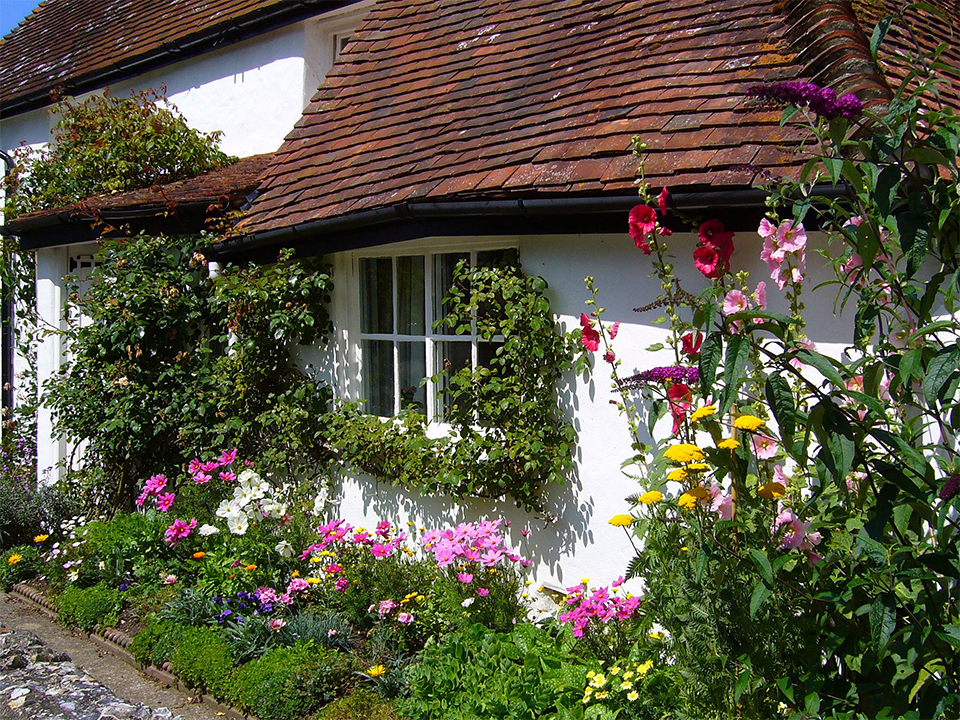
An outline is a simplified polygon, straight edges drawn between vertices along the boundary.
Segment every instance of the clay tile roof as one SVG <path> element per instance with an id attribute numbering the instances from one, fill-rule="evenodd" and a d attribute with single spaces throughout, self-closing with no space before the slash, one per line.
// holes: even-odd
<path id="1" fill-rule="evenodd" d="M 857 14 L 847 0 L 511 0 L 380 0 L 279 151 L 244 228 L 249 232 L 279 230 L 422 201 L 634 195 L 638 161 L 630 155 L 632 136 L 639 135 L 649 147 L 646 178 L 653 185 L 702 189 L 749 186 L 753 177 L 744 165 L 776 170 L 797 165 L 793 131 L 779 127 L 780 111 L 763 109 L 744 97 L 749 86 L 760 82 L 799 79 L 816 81 L 843 93 L 853 91 L 870 104 L 890 98 L 889 84 L 870 58 L 866 11 Z M 957 0 L 934 0 L 949 12 Z M 870 0 L 873 11 L 885 0 Z"/>
<path id="2" fill-rule="evenodd" d="M 93 196 L 80 202 L 52 209 L 36 211 L 19 217 L 6 224 L 5 230 L 22 238 L 52 225 L 67 223 L 93 224 L 102 219 L 120 220 L 164 216 L 186 206 L 201 207 L 203 217 L 219 215 L 228 210 L 240 208 L 256 188 L 265 169 L 273 158 L 273 154 L 268 153 L 244 158 L 233 164 L 194 178 L 152 187 L 108 195 Z"/>
<path id="3" fill-rule="evenodd" d="M 319 13 L 349 4 L 349 0 L 45 0 L 0 42 L 0 91 L 5 115 L 47 105 L 50 92 L 60 89 L 66 94 L 76 94 L 180 60 Z"/>

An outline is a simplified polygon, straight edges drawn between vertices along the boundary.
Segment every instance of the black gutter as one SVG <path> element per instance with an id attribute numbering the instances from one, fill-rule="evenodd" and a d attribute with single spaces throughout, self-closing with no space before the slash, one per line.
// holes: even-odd
<path id="1" fill-rule="evenodd" d="M 314 17 L 320 14 L 356 4 L 362 0 L 299 0 L 293 5 L 280 6 L 266 12 L 258 11 L 248 16 L 207 28 L 174 44 L 170 43 L 159 49 L 77 77 L 53 81 L 54 85 L 66 95 L 77 95 L 128 79 L 181 61 L 217 49 Z M 4 100 L 4 117 L 9 117 L 50 105 L 50 86 L 43 90 Z"/>
<path id="2" fill-rule="evenodd" d="M 13 388 L 14 372 L 14 352 L 13 348 L 14 340 L 13 315 L 13 289 L 4 288 L 2 302 L 0 306 L 0 345 L 2 345 L 2 355 L 0 361 L 0 406 L 12 409 L 14 396 Z M 5 180 L 11 174 L 15 163 L 12 156 L 0 149 L 0 159 L 5 164 L 4 175 Z"/>
<path id="3" fill-rule="evenodd" d="M 311 256 L 434 236 L 559 235 L 627 232 L 626 214 L 638 201 L 636 194 L 599 197 L 576 197 L 562 196 L 545 198 L 407 203 L 230 238 L 214 245 L 210 251 L 211 256 L 225 260 L 235 258 L 240 259 L 269 260 L 279 248 L 293 248 L 300 256 Z M 755 230 L 766 209 L 766 191 L 743 187 L 739 189 L 673 193 L 670 197 L 671 206 L 688 215 L 718 217 L 730 229 L 742 232 Z M 845 194 L 843 187 L 816 187 L 817 195 L 836 196 Z"/>

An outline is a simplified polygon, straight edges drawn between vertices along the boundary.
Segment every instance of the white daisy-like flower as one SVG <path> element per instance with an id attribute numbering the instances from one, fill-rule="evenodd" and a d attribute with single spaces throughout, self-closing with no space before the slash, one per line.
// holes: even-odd
<path id="1" fill-rule="evenodd" d="M 215 513 L 216 516 L 225 519 L 242 511 L 244 505 L 240 503 L 235 499 L 224 499 L 219 505 Z"/>
<path id="2" fill-rule="evenodd" d="M 272 502 L 263 505 L 262 510 L 263 514 L 272 519 L 282 519 L 286 513 L 287 509 L 286 505 L 278 503 Z"/>
<path id="3" fill-rule="evenodd" d="M 241 535 L 245 534 L 249 526 L 249 520 L 246 514 L 241 512 L 235 515 L 231 515 L 227 519 L 228 528 L 232 534 Z"/>
<path id="4" fill-rule="evenodd" d="M 204 537 L 216 534 L 220 532 L 219 528 L 208 524 L 202 524 L 198 530 L 198 534 Z"/>
<path id="5" fill-rule="evenodd" d="M 243 484 L 252 484 L 261 480 L 260 475 L 253 470 L 249 468 L 239 473 L 238 477 L 238 481 Z"/>
<path id="6" fill-rule="evenodd" d="M 278 543 L 275 547 L 276 552 L 282 556 L 288 558 L 293 556 L 294 552 L 292 545 L 288 541 L 283 540 Z"/>
<path id="7" fill-rule="evenodd" d="M 255 498 L 250 486 L 245 484 L 241 484 L 234 488 L 233 499 L 231 504 L 242 508 L 247 506 Z"/>

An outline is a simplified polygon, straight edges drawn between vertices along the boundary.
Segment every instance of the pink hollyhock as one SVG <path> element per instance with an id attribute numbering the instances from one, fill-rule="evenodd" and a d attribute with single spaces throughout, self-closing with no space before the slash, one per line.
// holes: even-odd
<path id="1" fill-rule="evenodd" d="M 758 233 L 763 240 L 771 239 L 776 235 L 777 227 L 768 218 L 763 218 L 758 229 Z"/>
<path id="2" fill-rule="evenodd" d="M 408 624 L 413 622 L 414 616 L 410 613 L 403 612 L 398 614 L 396 617 L 397 622 L 404 624 Z"/>
<path id="3" fill-rule="evenodd" d="M 785 473 L 785 469 L 782 465 L 778 465 L 774 467 L 774 474 L 773 478 L 775 482 L 779 483 L 785 487 L 789 487 L 790 480 L 789 476 Z"/>
<path id="4" fill-rule="evenodd" d="M 766 285 L 764 281 L 759 282 L 753 295 L 753 298 L 757 306 L 761 311 L 765 311 L 767 308 L 766 289 Z"/>
<path id="5" fill-rule="evenodd" d="M 156 502 L 157 506 L 160 511 L 165 513 L 171 508 L 176 496 L 174 493 L 167 493 L 157 497 Z"/>
<path id="6" fill-rule="evenodd" d="M 682 383 L 673 383 L 667 392 L 668 399 L 673 420 L 673 434 L 677 434 L 681 428 L 682 423 L 686 417 L 686 412 L 689 408 L 692 397 L 690 388 L 686 385 Z"/>
<path id="7" fill-rule="evenodd" d="M 603 357 L 604 361 L 612 365 L 616 359 L 615 353 L 612 351 L 606 351 Z"/>
<path id="8" fill-rule="evenodd" d="M 749 301 L 742 291 L 733 288 L 725 297 L 723 304 L 722 310 L 725 315 L 730 315 L 747 310 L 749 307 Z"/>
<path id="9" fill-rule="evenodd" d="M 661 226 L 657 231 L 658 235 L 665 237 L 672 236 L 673 232 L 669 227 Z"/>
<path id="10" fill-rule="evenodd" d="M 619 331 L 620 321 L 615 321 L 610 327 L 608 331 L 609 336 L 611 340 L 615 339 Z"/>
<path id="11" fill-rule="evenodd" d="M 588 351 L 595 352 L 599 349 L 600 336 L 597 330 L 593 327 L 594 323 L 585 313 L 581 313 L 580 322 L 582 328 L 581 339 L 584 346 Z"/>
<path id="12" fill-rule="evenodd" d="M 459 573 L 456 578 L 462 583 L 467 584 L 471 583 L 474 577 L 472 574 L 466 573 Z"/>
<path id="13" fill-rule="evenodd" d="M 651 250 L 645 237 L 656 230 L 656 210 L 648 205 L 637 205 L 630 211 L 629 218 L 629 231 L 631 236 L 634 240 L 637 248 L 645 254 L 649 255 Z"/>
<path id="14" fill-rule="evenodd" d="M 733 498 L 732 494 L 728 494 L 721 496 L 719 495 L 713 499 L 711 506 L 711 510 L 719 514 L 721 520 L 732 520 L 733 516 Z"/>
<path id="15" fill-rule="evenodd" d="M 699 355 L 701 346 L 704 338 L 703 333 L 697 333 L 695 338 L 693 332 L 689 332 L 681 337 L 682 351 L 686 354 L 692 356 Z"/>
<path id="16" fill-rule="evenodd" d="M 489 595 L 489 589 L 485 588 L 478 588 L 477 591 L 477 595 L 481 597 L 485 597 Z"/>
<path id="17" fill-rule="evenodd" d="M 667 201 L 669 194 L 667 187 L 663 187 L 657 199 L 658 207 L 661 215 L 667 215 Z"/>
<path id="18" fill-rule="evenodd" d="M 755 454 L 760 459 L 770 459 L 776 455 L 778 448 L 778 443 L 772 438 L 761 435 L 754 435 L 752 439 Z"/>
<path id="19" fill-rule="evenodd" d="M 798 253 L 806 248 L 807 241 L 807 236 L 802 222 L 794 226 L 793 220 L 786 220 L 778 227 L 776 232 L 777 244 L 782 251 L 787 252 Z"/>

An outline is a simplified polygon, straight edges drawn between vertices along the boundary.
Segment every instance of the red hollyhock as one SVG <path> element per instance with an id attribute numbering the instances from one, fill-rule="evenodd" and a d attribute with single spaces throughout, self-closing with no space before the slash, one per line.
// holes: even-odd
<path id="1" fill-rule="evenodd" d="M 699 355 L 701 346 L 704 338 L 704 334 L 698 332 L 695 338 L 693 332 L 690 332 L 681 337 L 682 349 L 683 353 L 692 356 Z"/>
<path id="2" fill-rule="evenodd" d="M 595 352 L 599 349 L 599 345 L 600 337 L 598 331 L 593 328 L 593 323 L 585 313 L 581 313 L 580 322 L 582 328 L 581 335 L 581 339 L 584 346 L 588 351 Z"/>
<path id="3" fill-rule="evenodd" d="M 656 210 L 648 205 L 637 205 L 630 211 L 629 218 L 629 231 L 638 249 L 642 250 L 646 254 L 650 254 L 651 251 L 645 237 L 656 230 Z"/>
<path id="4" fill-rule="evenodd" d="M 666 215 L 667 211 L 667 199 L 669 195 L 669 190 L 665 187 L 663 187 L 657 199 L 658 207 L 661 215 Z"/>
<path id="5" fill-rule="evenodd" d="M 673 383 L 666 393 L 669 401 L 671 414 L 673 418 L 673 435 L 679 432 L 682 423 L 686 416 L 686 412 L 689 407 L 692 397 L 690 388 L 686 385 L 682 383 Z"/>
<path id="6" fill-rule="evenodd" d="M 709 279 L 714 279 L 722 277 L 728 269 L 728 265 L 722 261 L 716 250 L 706 247 L 698 247 L 693 254 L 694 263 L 697 269 Z"/>

